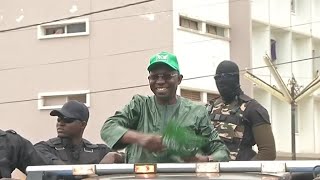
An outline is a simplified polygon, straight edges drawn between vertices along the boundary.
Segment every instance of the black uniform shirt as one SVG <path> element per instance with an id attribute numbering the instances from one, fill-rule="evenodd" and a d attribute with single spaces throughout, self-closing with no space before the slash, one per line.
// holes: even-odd
<path id="1" fill-rule="evenodd" d="M 102 144 L 93 144 L 88 141 L 84 139 L 82 143 L 77 146 L 73 146 L 67 139 L 56 137 L 58 138 L 53 138 L 46 141 L 42 141 L 36 144 L 35 143 L 35 148 L 44 155 L 48 159 L 53 161 L 53 164 L 98 164 L 103 158 L 107 153 L 111 151 L 106 145 Z"/>
<path id="2" fill-rule="evenodd" d="M 270 121 L 270 119 L 267 110 L 259 103 L 255 100 L 254 99 L 252 100 L 246 104 L 246 109 L 243 114 L 247 121 L 244 122 L 248 124 L 246 124 L 249 129 L 245 130 L 245 132 L 243 142 L 246 145 L 252 146 L 256 144 L 255 140 L 254 139 L 253 133 L 251 129 L 262 124 L 271 124 Z"/>
<path id="3" fill-rule="evenodd" d="M 16 168 L 20 170 L 25 173 L 27 166 L 36 165 L 43 165 L 48 163 L 35 149 L 31 142 L 25 139 L 12 130 L 4 131 L 0 130 L 0 178 L 10 178 L 12 171 Z"/>

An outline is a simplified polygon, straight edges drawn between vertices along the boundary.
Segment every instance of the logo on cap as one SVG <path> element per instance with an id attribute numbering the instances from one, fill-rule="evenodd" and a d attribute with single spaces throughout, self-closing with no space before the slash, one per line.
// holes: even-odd
<path id="1" fill-rule="evenodd" d="M 157 56 L 157 60 L 159 61 L 162 60 L 160 61 L 164 61 L 168 60 L 168 54 L 163 55 L 159 54 L 157 55 L 155 56 Z"/>

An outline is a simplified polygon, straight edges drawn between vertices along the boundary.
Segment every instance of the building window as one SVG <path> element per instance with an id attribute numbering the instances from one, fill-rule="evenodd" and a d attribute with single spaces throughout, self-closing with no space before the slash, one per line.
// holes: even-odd
<path id="1" fill-rule="evenodd" d="M 296 0 L 291 0 L 291 6 L 290 4 L 291 9 L 291 13 L 296 13 Z"/>
<path id="2" fill-rule="evenodd" d="M 222 27 L 217 26 L 208 24 L 206 24 L 206 33 L 215 35 L 223 37 L 226 37 L 225 30 L 226 32 L 226 29 Z"/>
<path id="3" fill-rule="evenodd" d="M 89 107 L 90 105 L 90 94 L 88 90 L 84 90 L 82 91 L 54 92 L 39 93 L 38 96 L 38 109 L 52 109 L 61 108 L 65 102 L 72 100 L 76 100 L 85 104 Z"/>
<path id="4" fill-rule="evenodd" d="M 188 90 L 184 89 L 181 89 L 181 93 L 180 93 L 182 97 L 188 98 L 189 99 L 193 101 L 197 101 L 199 102 L 203 101 L 201 99 L 201 93 L 197 91 Z"/>
<path id="5" fill-rule="evenodd" d="M 221 96 L 219 94 L 211 93 L 203 91 L 190 90 L 186 89 L 180 89 L 180 93 L 181 97 L 183 97 L 199 103 L 204 105 L 204 104 L 211 102 L 209 101 L 217 98 Z"/>
<path id="6" fill-rule="evenodd" d="M 194 20 L 193 20 L 180 16 L 180 26 L 186 28 L 194 30 L 200 30 L 199 27 L 199 22 Z"/>
<path id="7" fill-rule="evenodd" d="M 277 59 L 276 46 L 276 40 L 272 39 L 270 41 L 270 48 L 271 56 L 271 60 L 274 61 Z"/>
<path id="8" fill-rule="evenodd" d="M 209 101 L 215 99 L 219 97 L 219 95 L 217 94 L 211 93 L 207 93 L 207 103 L 209 103 Z"/>
<path id="9" fill-rule="evenodd" d="M 61 26 L 59 27 L 49 27 L 45 28 L 45 35 L 62 34 L 66 33 L 65 32 L 65 27 Z"/>
<path id="10" fill-rule="evenodd" d="M 72 19 L 74 20 L 61 21 L 38 26 L 38 39 L 44 39 L 53 38 L 66 37 L 75 36 L 88 35 L 89 33 L 89 23 L 88 19 Z"/>
<path id="11" fill-rule="evenodd" d="M 199 103 L 204 105 L 205 104 L 209 103 L 209 101 L 215 99 L 219 97 L 219 95 L 214 93 L 211 93 L 203 91 L 199 91 L 183 89 L 180 89 L 180 95 L 183 97 Z"/>
<path id="12" fill-rule="evenodd" d="M 181 30 L 188 31 L 192 33 L 194 33 L 211 37 L 225 40 L 229 40 L 229 31 L 230 27 L 227 25 L 217 23 L 213 22 L 209 22 L 205 20 L 197 19 L 199 18 L 190 17 L 187 15 L 180 15 L 179 18 L 179 26 Z"/>

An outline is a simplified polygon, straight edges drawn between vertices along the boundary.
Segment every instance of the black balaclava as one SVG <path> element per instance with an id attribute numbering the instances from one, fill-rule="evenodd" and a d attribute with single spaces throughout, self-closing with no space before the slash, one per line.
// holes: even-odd
<path id="1" fill-rule="evenodd" d="M 239 71 L 238 65 L 231 61 L 225 60 L 220 63 L 217 68 L 216 71 L 215 79 L 216 85 L 220 94 L 222 98 L 226 103 L 230 103 L 234 100 L 236 96 L 238 96 L 244 92 L 240 89 Z"/>

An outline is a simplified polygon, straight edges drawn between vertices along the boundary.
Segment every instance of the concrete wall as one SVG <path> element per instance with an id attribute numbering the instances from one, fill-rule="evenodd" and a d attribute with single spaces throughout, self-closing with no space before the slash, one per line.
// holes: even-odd
<path id="1" fill-rule="evenodd" d="M 135 93 L 150 94 L 148 86 L 133 89 L 101 92 L 96 92 L 106 90 L 147 84 L 147 67 L 150 55 L 163 50 L 173 51 L 171 45 L 173 36 L 172 25 L 172 12 L 160 13 L 152 13 L 160 9 L 172 9 L 171 1 L 163 1 L 159 2 L 153 2 L 90 16 L 90 34 L 85 36 L 37 40 L 37 31 L 35 27 L 0 34 L 0 40 L 1 58 L 0 62 L 1 68 L 13 68 L 1 71 L 2 92 L 0 98 L 0 102 L 7 102 L 32 99 L 36 99 L 40 92 L 88 90 L 92 91 L 90 108 L 91 116 L 86 132 L 90 140 L 100 141 L 99 132 L 101 126 L 105 119 L 128 102 Z M 66 17 L 114 7 L 134 2 L 135 1 L 82 1 L 78 2 L 70 1 L 65 1 L 58 6 L 40 1 L 25 3 L 21 2 L 11 3 L 2 2 L 0 8 L 3 15 L 1 29 L 4 29 Z M 3 116 L 7 121 L 2 122 L 2 129 L 12 128 L 34 142 L 55 136 L 54 118 L 49 117 L 49 110 L 37 110 L 37 100 L 1 104 L 0 108 Z M 12 21 L 15 17 L 21 14 L 23 8 L 24 17 L 20 22 Z M 145 13 L 154 14 L 154 19 L 146 18 Z M 69 11 L 75 5 L 77 10 L 74 14 Z M 40 16 L 33 13 L 40 8 Z M 34 126 L 41 128 L 34 132 Z M 56 62 L 69 61 L 71 62 L 56 63 Z"/>
<path id="2" fill-rule="evenodd" d="M 0 74 L 1 87 L 0 104 L 0 109 L 2 116 L 1 129 L 13 129 L 34 143 L 56 136 L 55 123 L 55 118 L 49 116 L 50 110 L 38 110 L 38 93 L 48 92 L 90 90 L 90 108 L 91 116 L 84 137 L 96 143 L 102 142 L 99 133 L 102 125 L 108 116 L 113 115 L 115 111 L 123 107 L 131 98 L 135 94 L 150 94 L 147 77 L 148 73 L 146 69 L 151 55 L 163 50 L 172 51 L 173 31 L 172 11 L 159 13 L 159 10 L 172 10 L 172 2 L 168 0 L 162 0 L 89 16 L 90 34 L 85 36 L 45 39 L 37 40 L 37 28 L 33 27 L 10 32 L 0 33 L 0 65 L 1 69 Z M 114 7 L 136 2 L 132 0 L 120 1 L 116 0 L 100 1 L 80 1 L 46 2 L 38 0 L 33 2 L 11 1 L 0 1 L 0 30 L 67 17 Z M 123 90 L 113 90 L 138 85 L 147 85 L 143 87 Z"/>
<path id="3" fill-rule="evenodd" d="M 239 65 L 239 69 L 243 70 L 246 68 L 250 68 L 252 64 L 252 59 L 251 61 L 252 53 L 252 49 L 251 51 L 252 45 L 251 38 L 252 32 L 251 9 L 250 5 L 251 1 L 247 0 L 243 1 L 235 1 L 229 0 L 230 22 L 231 30 L 230 37 L 231 35 L 230 52 L 230 58 L 234 61 Z M 243 90 L 247 95 L 252 96 L 253 90 L 252 83 L 245 79 L 241 75 L 241 86 Z"/>

